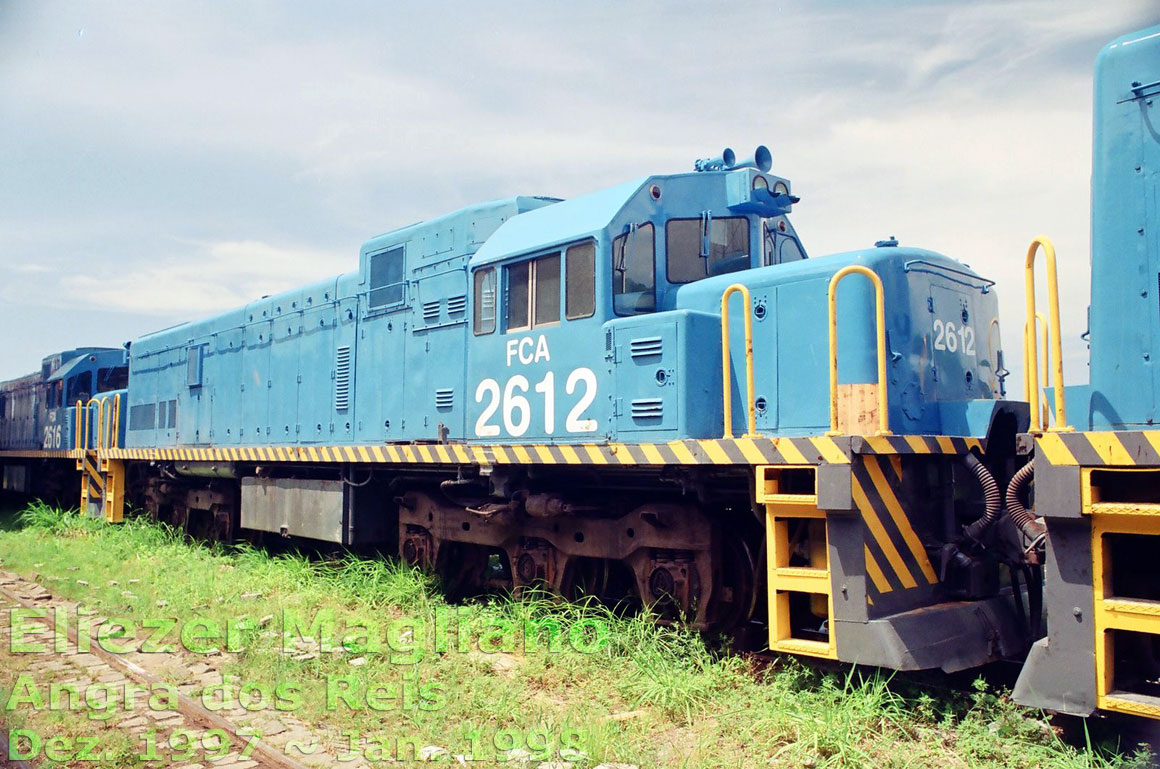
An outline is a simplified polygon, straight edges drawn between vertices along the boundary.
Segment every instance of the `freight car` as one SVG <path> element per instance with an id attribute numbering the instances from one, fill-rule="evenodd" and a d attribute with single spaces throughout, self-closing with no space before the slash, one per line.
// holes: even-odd
<path id="1" fill-rule="evenodd" d="M 652 606 L 666 619 L 742 636 L 758 631 L 771 650 L 899 669 L 957 670 L 1032 653 L 1016 694 L 1024 701 L 1082 713 L 1130 700 L 1136 713 L 1160 704 L 1149 689 L 1112 696 L 1116 680 L 1151 681 L 1155 674 L 1119 660 L 1131 645 L 1097 633 L 1151 635 L 1149 573 L 1134 556 L 1148 549 L 1151 476 L 1086 461 L 1111 444 L 1110 432 L 1066 434 L 1062 383 L 1054 428 L 1041 424 L 1035 327 L 1024 334 L 1030 387 L 1022 400 L 1007 399 L 994 283 L 955 259 L 886 239 L 847 253 L 809 258 L 790 220 L 797 197 L 763 146 L 742 162 L 729 149 L 686 173 L 649 176 L 575 199 L 517 197 L 478 205 L 370 239 L 361 249 L 357 270 L 205 319 L 150 334 L 127 345 L 128 380 L 48 401 L 54 371 L 13 384 L 24 405 L 0 413 L 24 443 L 0 439 L 6 482 L 27 485 L 55 457 L 80 469 L 82 506 L 118 521 L 126 500 L 194 533 L 212 536 L 284 536 L 393 549 L 409 562 L 439 572 L 452 592 L 543 586 L 567 596 L 587 595 Z M 1160 323 L 1154 301 L 1140 301 L 1134 341 L 1112 328 L 1128 286 L 1147 295 L 1160 257 L 1148 220 L 1155 218 L 1155 132 L 1147 129 L 1160 55 L 1160 27 L 1109 45 L 1097 66 L 1097 176 L 1093 248 L 1092 383 L 1085 391 L 1092 430 L 1140 429 L 1137 446 L 1147 446 L 1153 401 L 1134 409 L 1142 393 L 1096 376 L 1152 378 L 1149 358 Z M 26 439 L 51 420 L 62 425 L 63 444 L 31 448 Z M 1107 593 L 1109 563 L 1126 563 L 1128 594 Z M 1057 462 L 1072 437 L 1093 448 Z M 1055 363 L 1059 367 L 1058 305 L 1052 303 Z"/>

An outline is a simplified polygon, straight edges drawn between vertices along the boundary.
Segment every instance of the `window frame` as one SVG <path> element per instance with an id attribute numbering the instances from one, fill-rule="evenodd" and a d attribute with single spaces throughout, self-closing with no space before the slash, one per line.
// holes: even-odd
<path id="1" fill-rule="evenodd" d="M 472 317 L 473 334 L 478 337 L 492 334 L 496 332 L 498 325 L 499 296 L 498 273 L 495 264 L 476 269 L 472 274 L 472 296 L 473 300 Z M 489 274 L 492 278 L 492 298 L 490 322 L 490 328 L 482 331 L 480 322 L 482 318 L 479 314 L 482 307 L 481 301 L 482 295 L 478 279 Z"/>
<path id="2" fill-rule="evenodd" d="M 504 295 L 504 333 L 517 332 L 525 332 L 558 325 L 562 322 L 564 285 L 564 247 L 559 247 L 525 258 L 512 261 L 503 265 Z M 538 264 L 553 257 L 558 260 L 557 277 L 557 314 L 555 320 L 540 322 L 536 321 L 537 305 Z M 526 325 L 515 326 L 511 325 L 510 308 L 511 284 L 511 269 L 525 265 L 528 269 L 527 276 L 527 306 Z"/>
<path id="3" fill-rule="evenodd" d="M 406 301 L 406 243 L 399 243 L 367 254 L 366 282 L 367 290 L 367 314 L 373 314 L 395 310 L 405 305 Z M 376 257 L 386 257 L 398 251 L 399 274 L 400 280 L 375 286 L 373 282 L 373 268 Z M 384 292 L 398 287 L 398 299 L 377 304 L 373 301 L 376 293 Z"/>
<path id="4" fill-rule="evenodd" d="M 186 386 L 190 389 L 202 387 L 204 382 L 204 345 L 200 344 L 188 345 L 186 351 Z"/>
<path id="5" fill-rule="evenodd" d="M 652 221 L 647 221 L 628 225 L 633 229 L 628 229 L 612 239 L 611 248 L 611 260 L 612 308 L 615 315 L 625 317 L 630 317 L 656 311 L 657 281 L 656 272 L 657 262 L 656 227 Z M 617 291 L 617 270 L 615 265 L 617 241 L 624 239 L 626 249 L 628 244 L 628 239 L 645 227 L 649 228 L 651 232 L 651 262 L 652 266 L 651 281 L 651 291 L 654 302 L 652 308 L 638 311 L 623 312 L 616 307 L 616 296 L 647 293 L 645 291 L 635 292 Z M 626 274 L 627 270 L 620 274 Z"/>
<path id="6" fill-rule="evenodd" d="M 712 258 L 697 257 L 704 260 L 706 272 L 704 276 L 688 280 L 678 280 L 673 277 L 672 260 L 672 251 L 669 238 L 670 226 L 674 223 L 681 223 L 690 222 L 701 223 L 705 221 L 703 217 L 673 217 L 665 221 L 665 277 L 668 282 L 675 285 L 686 285 L 714 276 L 709 270 Z M 740 221 L 745 222 L 746 246 L 746 253 L 752 261 L 752 222 L 748 216 L 742 215 L 719 216 L 709 216 L 709 223 L 710 228 L 709 237 L 711 250 L 713 229 L 717 222 Z"/>
<path id="7" fill-rule="evenodd" d="M 579 320 L 595 316 L 597 286 L 596 273 L 596 256 L 599 250 L 596 239 L 590 238 L 564 245 L 561 250 L 563 254 L 562 287 L 564 302 L 563 314 L 566 321 Z M 570 277 L 570 266 L 572 262 L 569 255 L 573 250 L 581 247 L 591 247 L 591 280 L 590 307 L 586 313 L 574 315 L 570 313 L 569 289 L 572 284 Z"/>
<path id="8" fill-rule="evenodd" d="M 79 400 L 86 404 L 90 398 L 95 394 L 92 392 L 93 380 L 91 371 L 86 370 L 77 373 L 67 378 L 68 386 L 67 391 L 67 395 L 70 401 Z M 88 386 L 88 391 L 82 389 L 82 377 L 87 378 Z M 35 399 L 36 393 L 33 391 L 33 402 L 35 405 Z M 87 397 L 81 397 L 81 395 L 87 392 Z"/>
<path id="9" fill-rule="evenodd" d="M 809 258 L 796 232 L 790 227 L 783 231 L 775 227 L 770 227 L 770 223 L 779 221 L 780 217 L 762 218 L 762 266 L 768 266 L 789 263 L 795 261 L 802 261 Z M 792 242 L 800 257 L 789 262 L 780 259 L 781 251 L 786 242 Z"/>

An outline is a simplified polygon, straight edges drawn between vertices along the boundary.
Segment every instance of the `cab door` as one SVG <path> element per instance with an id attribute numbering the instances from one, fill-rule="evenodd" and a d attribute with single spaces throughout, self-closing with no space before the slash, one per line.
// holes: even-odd
<path id="1" fill-rule="evenodd" d="M 595 312 L 595 241 L 589 240 L 477 270 L 473 276 L 473 337 L 469 361 L 467 427 L 468 439 L 501 442 L 530 443 L 577 443 L 601 438 L 609 431 L 609 370 L 600 319 Z"/>

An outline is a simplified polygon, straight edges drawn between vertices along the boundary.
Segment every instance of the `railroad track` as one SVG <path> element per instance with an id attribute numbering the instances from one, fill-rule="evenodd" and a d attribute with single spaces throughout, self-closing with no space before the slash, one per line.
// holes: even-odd
<path id="1" fill-rule="evenodd" d="M 63 651 L 51 651 L 57 631 L 53 608 L 75 611 L 79 605 L 55 599 L 44 587 L 7 572 L 0 572 L 0 609 L 7 615 L 12 608 L 47 609 L 46 616 L 23 619 L 24 641 L 47 643 L 47 651 L 21 654 L 31 660 L 26 669 L 35 682 L 46 689 L 52 684 L 71 684 L 84 693 L 95 683 L 124 692 L 127 684 L 152 692 L 157 687 L 173 687 L 175 709 L 139 709 L 136 703 L 106 722 L 138 743 L 143 758 L 152 766 L 164 761 L 173 746 L 172 735 L 181 734 L 179 754 L 187 752 L 184 739 L 213 738 L 214 747 L 169 765 L 191 768 L 204 766 L 203 761 L 218 769 L 252 769 L 259 766 L 274 769 L 315 769 L 336 764 L 337 757 L 324 750 L 314 750 L 300 759 L 286 753 L 297 745 L 326 746 L 327 740 L 309 731 L 307 726 L 279 713 L 279 728 L 263 730 L 244 725 L 208 708 L 184 692 L 221 677 L 216 671 L 189 667 L 200 672 L 199 681 L 175 685 L 165 681 L 139 662 L 142 653 L 113 654 L 95 643 L 95 634 L 106 618 L 94 616 L 92 624 L 92 643 L 87 644 L 88 651 L 81 651 L 76 627 L 67 622 L 67 645 Z M 12 622 L 5 622 L 0 629 L 0 638 L 6 651 L 11 651 Z M 9 760 L 6 766 L 29 767 L 27 761 Z M 141 639 L 118 639 L 118 644 L 139 645 Z M 6 739 L 2 755 L 10 756 Z M 251 715 L 242 708 L 240 715 Z M 5 729 L 2 741 L 10 734 Z M 354 767 L 366 766 L 352 761 Z"/>

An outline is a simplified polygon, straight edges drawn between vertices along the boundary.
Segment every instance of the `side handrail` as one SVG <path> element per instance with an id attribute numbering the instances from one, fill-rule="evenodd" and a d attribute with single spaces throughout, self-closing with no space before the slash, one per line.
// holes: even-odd
<path id="1" fill-rule="evenodd" d="M 100 409 L 102 416 L 102 426 L 103 430 L 98 439 L 98 448 L 102 450 L 109 448 L 112 422 L 113 416 L 113 405 L 111 399 L 107 398 L 100 399 Z"/>
<path id="2" fill-rule="evenodd" d="M 878 381 L 877 394 L 879 418 L 879 429 L 876 435 L 891 435 L 887 410 L 886 376 L 886 356 L 884 294 L 882 281 L 876 273 L 863 265 L 848 265 L 837 272 L 830 280 L 828 291 L 829 341 L 830 427 L 829 435 L 839 435 L 838 420 L 837 322 L 836 295 L 839 283 L 848 275 L 857 273 L 866 276 L 873 284 L 875 291 L 876 316 L 877 367 Z"/>
<path id="3" fill-rule="evenodd" d="M 96 424 L 92 431 L 93 449 L 101 449 L 105 432 L 104 415 L 105 409 L 102 401 L 94 397 L 89 399 L 84 408 L 82 449 L 89 450 L 90 424 L 92 417 L 93 407 L 96 406 Z"/>
<path id="4" fill-rule="evenodd" d="M 103 438 L 104 430 L 104 409 L 102 401 L 92 397 L 89 403 L 96 404 L 97 420 L 93 443 L 93 449 L 100 449 Z"/>
<path id="5" fill-rule="evenodd" d="M 1039 357 L 1039 363 L 1042 369 L 1042 386 L 1045 388 L 1049 386 L 1049 352 L 1048 323 L 1042 313 L 1036 312 L 1035 319 L 1035 325 L 1038 332 L 1042 351 Z M 1024 362 L 1024 391 L 1025 399 L 1029 404 L 1031 400 L 1031 390 L 1034 386 L 1030 379 L 1030 374 L 1027 364 L 1029 352 L 1028 334 L 1032 333 L 1029 326 L 1029 321 L 1025 321 L 1023 346 Z M 1042 421 L 1044 425 L 1048 425 L 1050 421 L 1050 410 L 1045 400 L 1042 406 Z"/>
<path id="6" fill-rule="evenodd" d="M 729 286 L 722 295 L 721 302 L 723 384 L 724 438 L 733 438 L 732 423 L 729 300 L 732 294 L 737 292 L 741 293 L 743 299 L 746 379 L 747 415 L 747 431 L 744 437 L 751 437 L 756 434 L 755 421 L 753 346 L 752 331 L 752 305 L 750 292 L 746 286 L 738 283 Z"/>
<path id="7" fill-rule="evenodd" d="M 119 426 L 121 410 L 121 394 L 117 393 L 113 399 L 113 411 L 111 448 L 119 448 Z"/>
<path id="8" fill-rule="evenodd" d="M 73 428 L 73 439 L 74 449 L 78 451 L 82 449 L 82 413 L 88 414 L 81 400 L 78 399 L 75 404 L 75 416 Z"/>
<path id="9" fill-rule="evenodd" d="M 1032 240 L 1027 252 L 1025 266 L 1025 288 L 1027 328 L 1036 316 L 1036 306 L 1034 276 L 1034 264 L 1038 250 L 1042 248 L 1046 258 L 1049 310 L 1049 337 L 1054 358 L 1055 414 L 1055 426 L 1046 429 L 1061 432 L 1074 430 L 1067 424 L 1063 375 L 1056 254 L 1051 240 L 1045 236 L 1038 236 Z M 1039 412 L 1038 361 L 1037 341 L 1034 332 L 1024 334 L 1028 344 L 1028 351 L 1025 359 L 1026 381 L 1031 382 L 1030 391 L 1031 432 L 1040 432 L 1045 428 Z"/>

